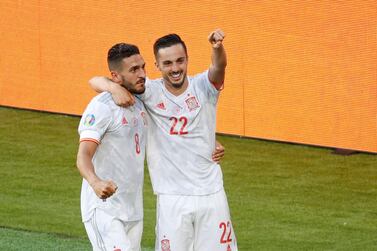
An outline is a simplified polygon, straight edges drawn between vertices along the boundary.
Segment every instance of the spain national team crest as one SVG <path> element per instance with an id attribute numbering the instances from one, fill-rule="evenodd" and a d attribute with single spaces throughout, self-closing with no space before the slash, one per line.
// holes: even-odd
<path id="1" fill-rule="evenodd" d="M 191 96 L 189 97 L 185 100 L 185 101 L 190 112 L 191 111 L 197 109 L 199 106 L 199 104 L 195 96 Z"/>
<path id="2" fill-rule="evenodd" d="M 168 239 L 165 239 L 161 240 L 161 250 L 164 251 L 171 251 L 170 248 L 170 241 Z"/>

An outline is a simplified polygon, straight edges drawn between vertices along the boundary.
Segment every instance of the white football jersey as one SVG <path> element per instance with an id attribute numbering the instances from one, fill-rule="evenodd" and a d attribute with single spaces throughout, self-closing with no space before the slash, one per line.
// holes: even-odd
<path id="1" fill-rule="evenodd" d="M 215 148 L 216 109 L 219 93 L 208 79 L 208 71 L 188 78 L 189 82 L 187 90 L 179 96 L 172 95 L 165 87 L 162 79 L 147 80 L 145 93 L 139 96 L 143 102 L 149 114 L 150 122 L 148 129 L 147 154 L 148 165 L 154 191 L 157 194 L 200 195 L 210 194 L 219 191 L 223 186 L 221 167 L 212 160 L 212 154 Z"/>
<path id="2" fill-rule="evenodd" d="M 115 182 L 118 187 L 117 191 L 110 197 L 104 201 L 97 196 L 92 188 L 84 178 L 81 193 L 81 207 L 83 222 L 90 219 L 95 208 L 101 208 L 107 213 L 120 219 L 126 221 L 133 221 L 143 219 L 143 203 L 142 199 L 143 187 L 144 165 L 146 135 L 147 123 L 146 112 L 141 101 L 137 100 L 134 106 L 127 108 L 120 107 L 115 104 L 110 93 L 105 92 L 94 97 L 87 107 L 81 119 L 79 127 L 80 141 L 87 140 L 95 141 L 99 144 L 92 161 L 95 169 L 95 173 L 103 180 L 111 180 Z"/>

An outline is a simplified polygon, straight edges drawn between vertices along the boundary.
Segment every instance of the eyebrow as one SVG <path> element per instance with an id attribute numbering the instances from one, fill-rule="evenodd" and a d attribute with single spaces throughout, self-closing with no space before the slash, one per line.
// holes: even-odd
<path id="1" fill-rule="evenodd" d="M 137 65 L 130 67 L 129 71 L 130 70 L 135 70 L 140 68 L 144 68 L 145 67 L 145 63 L 142 65 Z"/>
<path id="2" fill-rule="evenodd" d="M 164 63 L 170 63 L 176 61 L 180 61 L 185 60 L 186 57 L 180 57 L 175 60 L 169 60 L 161 61 Z"/>

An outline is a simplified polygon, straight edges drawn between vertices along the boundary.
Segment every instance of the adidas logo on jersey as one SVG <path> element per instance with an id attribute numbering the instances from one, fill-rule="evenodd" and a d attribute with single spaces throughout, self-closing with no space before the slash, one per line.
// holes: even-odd
<path id="1" fill-rule="evenodd" d="M 123 117 L 122 120 L 122 125 L 127 125 L 128 123 L 127 119 L 125 118 L 127 117 Z"/>
<path id="2" fill-rule="evenodd" d="M 158 104 L 157 103 L 156 107 L 163 110 L 166 110 L 165 106 L 163 102 L 162 102 Z"/>

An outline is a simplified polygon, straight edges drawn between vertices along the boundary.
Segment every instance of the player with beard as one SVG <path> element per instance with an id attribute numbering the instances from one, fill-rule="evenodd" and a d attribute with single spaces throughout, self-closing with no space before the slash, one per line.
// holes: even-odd
<path id="1" fill-rule="evenodd" d="M 218 163 L 211 158 L 215 147 L 216 107 L 220 91 L 223 87 L 226 66 L 227 62 L 225 50 L 222 42 L 225 36 L 222 30 L 216 30 L 207 37 L 212 47 L 212 63 L 209 69 L 194 76 L 187 76 L 188 58 L 187 49 L 185 44 L 177 34 L 171 34 L 157 39 L 153 47 L 157 67 L 162 75 L 161 79 L 147 80 L 145 93 L 136 96 L 143 101 L 150 118 L 148 130 L 147 153 L 148 165 L 154 192 L 157 196 L 156 243 L 155 250 L 162 251 L 237 251 L 237 244 L 231 221 L 226 195 L 223 186 L 222 172 Z M 131 95 L 104 77 L 95 77 L 90 82 L 92 87 L 98 91 L 110 91 L 118 104 L 125 105 L 131 104 L 135 101 Z"/>
<path id="2" fill-rule="evenodd" d="M 126 108 L 116 105 L 109 92 L 105 92 L 93 98 L 84 112 L 79 126 L 80 142 L 77 158 L 77 166 L 83 178 L 81 194 L 81 207 L 82 219 L 90 241 L 94 250 L 108 250 L 139 251 L 143 226 L 143 202 L 142 195 L 143 191 L 144 163 L 147 124 L 146 113 L 143 103 L 137 100 L 134 106 Z M 121 43 L 113 46 L 108 53 L 108 64 L 113 82 L 133 94 L 142 94 L 145 90 L 145 63 L 136 45 Z"/>

